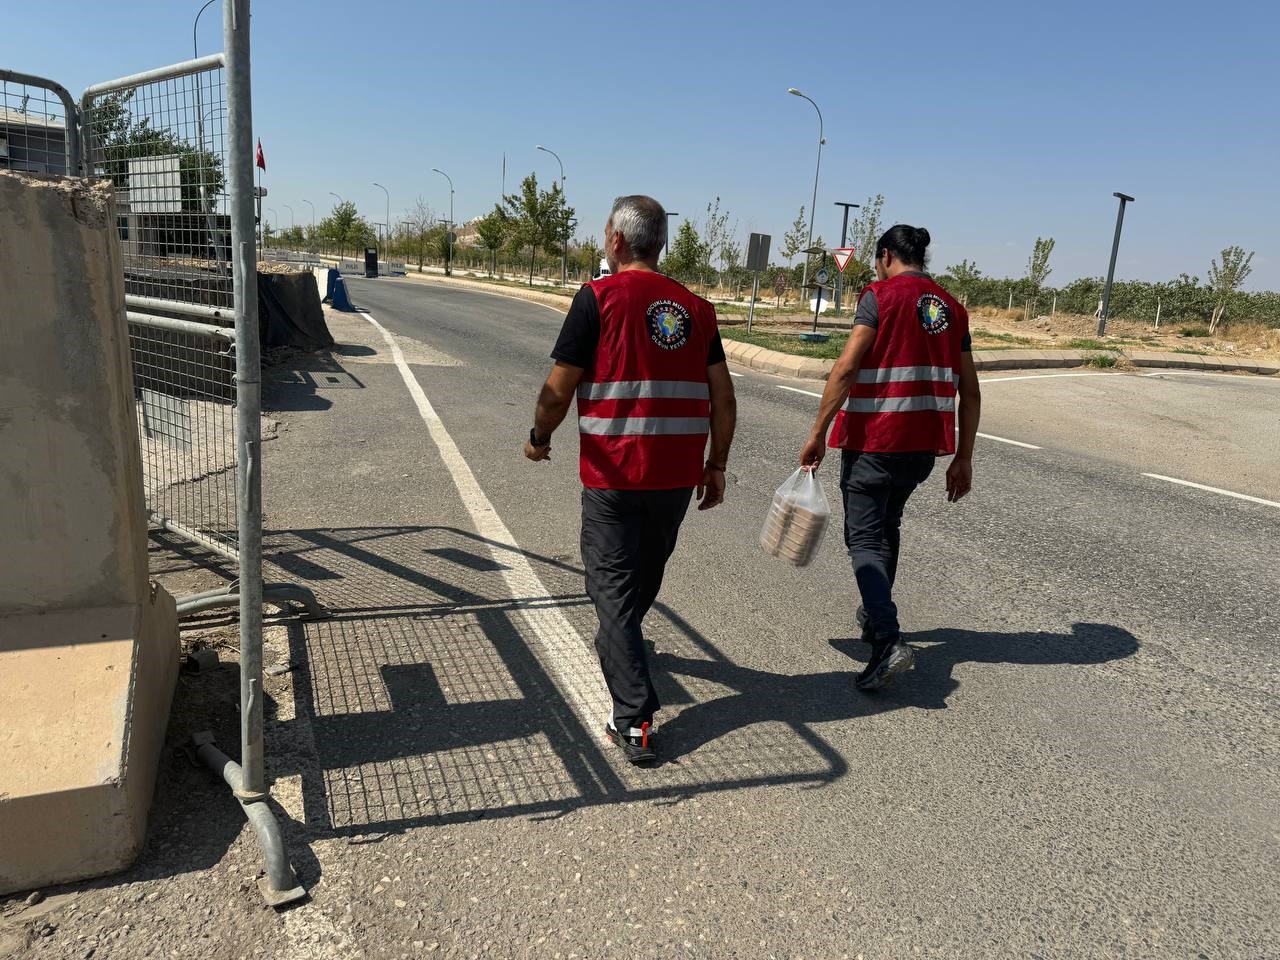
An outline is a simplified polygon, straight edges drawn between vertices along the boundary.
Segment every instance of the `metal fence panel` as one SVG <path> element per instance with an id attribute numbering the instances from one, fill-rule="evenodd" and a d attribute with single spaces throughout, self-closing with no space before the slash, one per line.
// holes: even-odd
<path id="1" fill-rule="evenodd" d="M 227 308 L 233 305 L 231 226 L 228 177 L 228 101 L 222 55 L 217 55 L 91 87 L 82 98 L 81 107 L 86 173 L 106 177 L 114 183 L 118 226 L 124 263 L 126 296 Z"/>
<path id="2" fill-rule="evenodd" d="M 237 419 L 233 333 L 224 328 L 130 312 L 129 335 L 147 507 L 152 522 L 230 559 L 238 560 L 236 423 Z"/>
<path id="3" fill-rule="evenodd" d="M 74 102 L 64 87 L 50 80 L 8 70 L 0 70 L 0 169 L 51 174 L 76 174 L 79 164 L 78 128 Z"/>

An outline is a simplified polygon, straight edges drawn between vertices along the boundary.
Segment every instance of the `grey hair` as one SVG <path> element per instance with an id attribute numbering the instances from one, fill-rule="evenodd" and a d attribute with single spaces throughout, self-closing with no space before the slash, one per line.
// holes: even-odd
<path id="1" fill-rule="evenodd" d="M 667 242 L 667 216 L 661 204 L 651 197 L 643 195 L 620 196 L 614 201 L 609 220 L 614 232 L 622 236 L 635 259 L 650 260 L 657 256 Z"/>

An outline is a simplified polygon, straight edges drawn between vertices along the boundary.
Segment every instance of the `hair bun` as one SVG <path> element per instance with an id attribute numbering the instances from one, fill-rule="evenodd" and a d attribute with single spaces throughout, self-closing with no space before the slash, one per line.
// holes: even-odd
<path id="1" fill-rule="evenodd" d="M 915 238 L 918 244 L 923 248 L 929 245 L 931 238 L 927 228 L 919 227 L 915 229 Z"/>

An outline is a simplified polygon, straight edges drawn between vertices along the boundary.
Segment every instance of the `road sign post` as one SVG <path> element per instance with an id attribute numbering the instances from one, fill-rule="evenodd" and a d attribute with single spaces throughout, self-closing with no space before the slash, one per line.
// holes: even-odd
<path id="1" fill-rule="evenodd" d="M 850 208 L 860 208 L 860 204 L 837 202 L 834 204 L 843 208 L 843 216 L 840 243 L 840 249 L 843 250 L 847 241 L 847 227 Z M 841 309 L 844 280 L 843 279 L 844 263 L 839 263 L 840 274 L 838 278 L 835 293 L 835 307 L 837 314 Z"/>
<path id="2" fill-rule="evenodd" d="M 751 332 L 754 316 L 754 310 L 759 288 L 760 273 L 767 267 L 771 236 L 757 233 L 752 233 L 749 238 L 746 268 L 753 273 L 753 287 L 748 316 L 747 331 Z"/>

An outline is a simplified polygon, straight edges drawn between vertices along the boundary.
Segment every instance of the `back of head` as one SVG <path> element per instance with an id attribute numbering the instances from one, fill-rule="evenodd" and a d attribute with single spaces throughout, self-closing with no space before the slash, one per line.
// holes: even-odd
<path id="1" fill-rule="evenodd" d="M 926 228 L 899 224 L 888 229 L 879 239 L 876 246 L 876 260 L 880 259 L 884 252 L 888 251 L 905 266 L 922 270 L 927 266 L 928 255 L 927 250 L 931 238 Z"/>
<path id="2" fill-rule="evenodd" d="M 651 197 L 643 195 L 631 195 L 617 198 L 614 202 L 609 219 L 610 226 L 615 233 L 621 235 L 634 260 L 655 261 L 667 241 L 667 216 L 661 204 Z"/>

